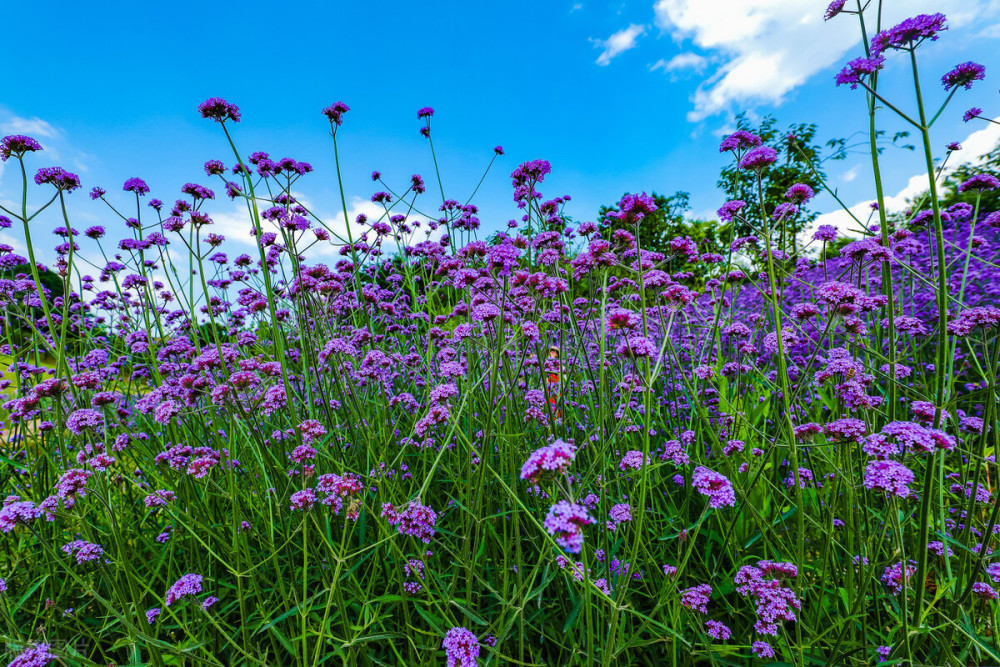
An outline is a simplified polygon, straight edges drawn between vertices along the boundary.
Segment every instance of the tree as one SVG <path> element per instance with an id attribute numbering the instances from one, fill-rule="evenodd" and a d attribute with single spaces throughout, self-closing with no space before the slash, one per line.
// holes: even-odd
<path id="1" fill-rule="evenodd" d="M 721 226 L 717 221 L 689 220 L 684 215 L 690 210 L 689 193 L 680 191 L 666 196 L 658 194 L 654 191 L 651 195 L 657 206 L 657 210 L 643 218 L 640 229 L 640 243 L 643 249 L 664 254 L 671 254 L 669 244 L 672 239 L 685 236 L 689 237 L 697 243 L 699 251 L 703 253 L 724 253 L 722 240 L 729 226 Z M 635 229 L 628 228 L 615 216 L 610 214 L 619 212 L 618 206 L 601 206 L 598 215 L 598 225 L 602 233 L 607 237 L 618 229 L 624 229 L 630 233 L 635 233 Z"/>
<path id="2" fill-rule="evenodd" d="M 832 140 L 826 145 L 834 150 L 826 159 L 822 155 L 822 147 L 814 143 L 817 128 L 815 124 L 793 124 L 783 131 L 778 130 L 776 119 L 768 114 L 756 127 L 748 118 L 744 112 L 736 117 L 737 129 L 749 132 L 760 137 L 764 145 L 772 148 L 778 153 L 778 160 L 767 170 L 763 184 L 762 193 L 758 192 L 757 175 L 752 171 L 738 168 L 734 161 L 729 163 L 722 169 L 717 185 L 729 200 L 741 200 L 747 203 L 747 212 L 752 211 L 770 218 L 778 205 L 789 201 L 784 195 L 793 184 L 800 183 L 810 186 L 814 191 L 819 191 L 826 176 L 821 164 L 827 159 L 843 159 L 846 154 L 843 140 Z M 785 221 L 785 242 L 794 250 L 794 238 L 819 214 L 808 209 L 808 205 L 801 205 L 797 215 Z M 735 230 L 738 236 L 748 236 L 755 233 L 754 229 L 745 224 L 738 223 Z M 761 193 L 763 197 L 763 211 L 761 211 Z M 781 230 L 776 229 L 774 234 L 779 235 Z"/>

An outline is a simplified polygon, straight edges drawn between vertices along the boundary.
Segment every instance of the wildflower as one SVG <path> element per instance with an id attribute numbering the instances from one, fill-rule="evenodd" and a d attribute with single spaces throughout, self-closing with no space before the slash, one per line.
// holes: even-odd
<path id="1" fill-rule="evenodd" d="M 1000 326 L 1000 308 L 993 306 L 972 307 L 964 310 L 948 324 L 948 331 L 954 335 L 961 336 L 968 336 L 975 327 L 995 327 Z"/>
<path id="2" fill-rule="evenodd" d="M 223 123 L 227 120 L 231 120 L 238 123 L 242 117 L 237 106 L 217 97 L 212 97 L 197 106 L 202 118 L 208 119 L 212 119 L 219 123 Z"/>
<path id="3" fill-rule="evenodd" d="M 886 661 L 890 657 L 892 650 L 891 646 L 879 645 L 876 650 L 879 657 L 880 661 Z"/>
<path id="4" fill-rule="evenodd" d="M 434 109 L 430 107 L 424 107 L 418 110 L 418 119 L 423 118 L 428 118 L 432 117 L 434 113 Z"/>
<path id="5" fill-rule="evenodd" d="M 0 142 L 0 161 L 6 161 L 12 156 L 19 158 L 28 152 L 35 152 L 43 150 L 40 144 L 33 138 L 23 135 L 9 135 L 4 137 Z"/>
<path id="6" fill-rule="evenodd" d="M 155 607 L 146 611 L 145 614 L 148 624 L 151 625 L 156 621 L 159 616 L 161 612 L 161 608 Z"/>
<path id="7" fill-rule="evenodd" d="M 979 117 L 982 113 L 982 109 L 977 107 L 972 107 L 963 114 L 963 121 L 967 123 L 973 119 Z"/>
<path id="8" fill-rule="evenodd" d="M 435 534 L 435 526 L 437 518 L 437 514 L 431 507 L 422 505 L 417 501 L 411 501 L 407 507 L 400 511 L 388 503 L 383 505 L 381 515 L 387 518 L 388 524 L 397 526 L 397 531 L 401 534 L 415 537 L 428 544 Z"/>
<path id="9" fill-rule="evenodd" d="M 874 56 L 869 58 L 859 58 L 849 61 L 846 67 L 836 75 L 835 80 L 837 86 L 848 84 L 851 89 L 856 89 L 862 78 L 867 76 L 871 76 L 883 68 L 885 61 L 883 56 Z"/>
<path id="10" fill-rule="evenodd" d="M 741 200 L 732 200 L 725 203 L 717 212 L 721 222 L 730 222 L 740 210 L 746 206 L 745 202 Z"/>
<path id="11" fill-rule="evenodd" d="M 838 233 L 836 227 L 829 225 L 820 225 L 815 233 L 814 232 L 813 238 L 820 241 L 830 242 L 836 239 Z"/>
<path id="12" fill-rule="evenodd" d="M 901 561 L 887 567 L 884 571 L 881 580 L 894 595 L 898 595 L 904 588 L 908 582 L 903 579 L 907 580 L 915 574 L 917 565 L 915 561 L 910 560 L 908 564 L 905 564 Z"/>
<path id="13" fill-rule="evenodd" d="M 760 146 L 749 151 L 739 162 L 738 166 L 742 169 L 747 169 L 756 171 L 759 173 L 772 164 L 777 161 L 777 153 L 774 149 L 767 146 Z"/>
<path id="14" fill-rule="evenodd" d="M 824 14 L 824 21 L 828 21 L 838 15 L 843 10 L 846 0 L 833 0 L 828 7 Z M 771 654 L 769 657 L 773 657 L 773 650 Z"/>
<path id="15" fill-rule="evenodd" d="M 165 605 L 170 606 L 182 597 L 186 595 L 196 595 L 202 591 L 203 576 L 198 574 L 185 574 L 179 579 L 167 590 L 165 598 Z"/>
<path id="16" fill-rule="evenodd" d="M 202 608 L 207 611 L 208 609 L 218 602 L 218 598 L 215 596 L 208 596 L 202 603 Z"/>
<path id="17" fill-rule="evenodd" d="M 150 189 L 144 180 L 140 178 L 135 177 L 125 180 L 123 187 L 123 191 L 132 192 L 138 195 L 144 195 L 149 193 Z"/>
<path id="18" fill-rule="evenodd" d="M 700 493 L 709 497 L 709 507 L 718 508 L 726 506 L 732 506 L 736 504 L 735 493 L 731 483 L 726 477 L 719 473 L 702 466 L 697 466 L 693 474 L 692 481 L 693 487 Z"/>
<path id="19" fill-rule="evenodd" d="M 720 153 L 728 151 L 738 151 L 758 147 L 762 145 L 762 138 L 744 130 L 738 130 L 725 138 L 721 143 L 719 149 Z"/>
<path id="20" fill-rule="evenodd" d="M 754 641 L 751 646 L 752 652 L 759 658 L 771 658 L 775 657 L 775 653 L 773 647 L 768 643 L 764 641 Z"/>
<path id="21" fill-rule="evenodd" d="M 576 456 L 576 449 L 574 445 L 557 439 L 550 445 L 544 446 L 532 452 L 522 467 L 520 478 L 537 484 L 544 476 L 561 474 L 565 472 Z"/>
<path id="22" fill-rule="evenodd" d="M 713 620 L 707 620 L 705 624 L 707 634 L 712 637 L 723 641 L 728 640 L 731 636 L 731 629 L 719 621 Z"/>
<path id="23" fill-rule="evenodd" d="M 4 593 L 7 592 L 8 588 L 6 580 L 0 578 L 0 593 Z"/>
<path id="24" fill-rule="evenodd" d="M 8 667 L 43 667 L 58 658 L 49 651 L 51 645 L 42 643 L 29 647 L 19 654 L 9 663 Z"/>
<path id="25" fill-rule="evenodd" d="M 712 591 L 710 584 L 701 584 L 681 591 L 681 604 L 690 609 L 705 614 L 707 613 L 707 607 Z"/>
<path id="26" fill-rule="evenodd" d="M 619 469 L 623 472 L 630 470 L 638 470 L 642 468 L 643 464 L 643 453 L 637 450 L 629 450 L 622 458 L 619 464 Z M 651 458 L 646 456 L 646 463 L 651 463 Z"/>
<path id="27" fill-rule="evenodd" d="M 556 543 L 565 548 L 568 553 L 579 553 L 582 549 L 584 536 L 582 531 L 583 527 L 593 522 L 586 509 L 580 505 L 563 500 L 552 505 L 543 524 L 549 534 L 555 537 Z"/>
<path id="28" fill-rule="evenodd" d="M 742 596 L 752 598 L 756 605 L 758 620 L 754 627 L 759 634 L 777 636 L 779 627 L 782 622 L 796 620 L 795 610 L 800 609 L 801 605 L 793 590 L 782 584 L 785 578 L 793 578 L 797 576 L 797 570 L 793 564 L 761 560 L 756 567 L 749 565 L 741 567 L 734 579 L 737 592 Z"/>
<path id="29" fill-rule="evenodd" d="M 34 178 L 35 183 L 39 185 L 46 184 L 52 184 L 59 190 L 69 193 L 82 186 L 78 175 L 66 171 L 60 167 L 40 168 Z"/>
<path id="30" fill-rule="evenodd" d="M 317 502 L 317 498 L 313 489 L 308 488 L 292 494 L 290 501 L 290 511 L 300 510 L 307 511 Z"/>
<path id="31" fill-rule="evenodd" d="M 81 540 L 75 540 L 65 545 L 61 548 L 64 553 L 69 554 L 75 554 L 77 564 L 97 560 L 103 553 L 103 549 L 100 545 L 91 543 Z"/>
<path id="32" fill-rule="evenodd" d="M 453 627 L 446 633 L 441 646 L 445 649 L 448 667 L 475 667 L 478 663 L 478 659 L 480 651 L 479 641 L 475 634 L 464 627 Z"/>
<path id="33" fill-rule="evenodd" d="M 610 521 L 607 524 L 608 530 L 615 531 L 619 524 L 632 521 L 631 506 L 627 503 L 620 503 L 613 506 L 609 512 Z"/>
<path id="34" fill-rule="evenodd" d="M 959 86 L 964 86 L 967 90 L 971 88 L 973 82 L 984 79 L 985 75 L 985 70 L 984 66 L 974 62 L 969 61 L 958 65 L 942 77 L 942 83 L 946 91 L 948 91 Z"/>
<path id="35" fill-rule="evenodd" d="M 909 497 L 912 492 L 908 485 L 914 482 L 914 473 L 902 464 L 891 460 L 872 460 L 866 467 L 864 478 L 864 486 L 870 490 L 882 491 L 903 498 Z"/>
<path id="36" fill-rule="evenodd" d="M 785 192 L 784 196 L 791 201 L 795 203 L 803 203 L 807 202 L 815 196 L 815 192 L 809 185 L 801 183 L 795 183 Z"/>
<path id="37" fill-rule="evenodd" d="M 926 39 L 937 40 L 940 32 L 947 29 L 945 23 L 947 18 L 942 14 L 938 13 L 933 15 L 922 14 L 905 20 L 891 28 L 876 34 L 871 41 L 871 51 L 874 57 L 882 54 L 887 48 L 900 49 L 912 48 Z"/>
<path id="38" fill-rule="evenodd" d="M 342 124 L 342 115 L 351 109 L 344 103 L 339 101 L 334 104 L 323 109 L 322 112 L 330 121 L 332 125 L 339 126 Z"/>
<path id="39" fill-rule="evenodd" d="M 981 582 L 973 583 L 972 592 L 985 599 L 996 600 L 1000 597 L 995 589 L 988 584 Z"/>
<path id="40" fill-rule="evenodd" d="M 958 192 L 975 191 L 991 191 L 1000 188 L 1000 180 L 991 174 L 983 173 L 971 177 L 959 185 Z"/>

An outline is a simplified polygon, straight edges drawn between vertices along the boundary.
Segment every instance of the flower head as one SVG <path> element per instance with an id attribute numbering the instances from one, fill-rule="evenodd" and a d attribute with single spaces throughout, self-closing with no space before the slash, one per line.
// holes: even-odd
<path id="1" fill-rule="evenodd" d="M 40 144 L 33 138 L 23 135 L 9 135 L 4 137 L 0 142 L 0 161 L 5 161 L 12 156 L 20 158 L 28 152 L 34 152 L 43 150 Z"/>
<path id="2" fill-rule="evenodd" d="M 335 126 L 340 126 L 342 123 L 342 115 L 351 109 L 344 103 L 339 101 L 334 104 L 323 109 L 322 112 Z"/>
<path id="3" fill-rule="evenodd" d="M 203 576 L 199 574 L 185 574 L 179 579 L 167 590 L 165 598 L 165 605 L 170 606 L 182 597 L 186 595 L 196 595 L 202 591 Z"/>
<path id="4" fill-rule="evenodd" d="M 228 120 L 235 122 L 239 122 L 241 118 L 239 108 L 234 104 L 232 104 L 221 98 L 213 97 L 198 105 L 198 110 L 203 118 L 216 120 L 216 122 L 223 123 Z"/>
<path id="5" fill-rule="evenodd" d="M 975 118 L 979 117 L 982 113 L 982 109 L 977 107 L 973 107 L 966 111 L 963 115 L 963 121 L 968 122 Z"/>
<path id="6" fill-rule="evenodd" d="M 729 479 L 719 473 L 702 466 L 697 466 L 693 474 L 692 481 L 692 486 L 702 494 L 709 497 L 709 507 L 718 508 L 726 506 L 733 506 L 736 502 L 734 489 Z"/>
<path id="7" fill-rule="evenodd" d="M 958 192 L 961 193 L 968 191 L 991 191 L 1000 188 L 1000 180 L 991 174 L 987 173 L 981 173 L 971 177 L 959 185 Z"/>
<path id="8" fill-rule="evenodd" d="M 985 68 L 983 65 L 969 61 L 958 65 L 942 77 L 942 83 L 946 91 L 948 91 L 959 86 L 964 86 L 966 90 L 971 89 L 973 82 L 984 79 L 985 75 Z"/>
<path id="9" fill-rule="evenodd" d="M 564 473 L 575 458 L 576 450 L 574 445 L 557 439 L 550 445 L 544 446 L 531 453 L 521 469 L 521 479 L 537 483 L 547 475 L 556 475 Z"/>
<path id="10" fill-rule="evenodd" d="M 453 627 L 446 633 L 441 646 L 445 649 L 448 667 L 475 667 L 478 663 L 478 657 L 480 652 L 479 641 L 475 634 L 464 627 Z"/>
<path id="11" fill-rule="evenodd" d="M 543 524 L 549 534 L 555 537 L 556 543 L 565 548 L 568 553 L 581 553 L 584 538 L 582 528 L 594 522 L 589 515 L 585 507 L 563 500 L 552 505 Z"/>
<path id="12" fill-rule="evenodd" d="M 827 9 L 824 15 L 824 20 L 828 21 L 838 15 L 843 10 L 846 0 L 833 0 Z"/>
<path id="13" fill-rule="evenodd" d="M 886 49 L 907 49 L 915 46 L 926 39 L 937 40 L 940 32 L 946 29 L 946 18 L 942 13 L 930 14 L 923 14 L 907 19 L 889 29 L 876 34 L 871 40 L 871 51 L 873 56 L 881 55 Z"/>
<path id="14" fill-rule="evenodd" d="M 769 146 L 760 146 L 747 152 L 739 162 L 740 169 L 748 169 L 760 172 L 777 161 L 777 151 Z"/>
<path id="15" fill-rule="evenodd" d="M 69 193 L 82 186 L 78 175 L 66 171 L 60 167 L 40 168 L 34 178 L 35 183 L 39 185 L 46 184 L 52 184 L 59 190 Z"/>

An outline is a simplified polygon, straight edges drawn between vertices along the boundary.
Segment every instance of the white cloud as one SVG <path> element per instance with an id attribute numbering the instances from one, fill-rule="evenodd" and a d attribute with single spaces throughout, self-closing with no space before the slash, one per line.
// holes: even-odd
<path id="1" fill-rule="evenodd" d="M 860 171 L 860 167 L 856 164 L 843 174 L 842 179 L 843 181 L 848 183 L 854 181 L 858 176 Z"/>
<path id="2" fill-rule="evenodd" d="M 651 72 L 661 68 L 667 72 L 689 69 L 701 73 L 708 63 L 708 59 L 702 56 L 692 52 L 685 52 L 676 55 L 669 60 L 660 59 L 655 64 L 650 67 Z"/>
<path id="3" fill-rule="evenodd" d="M 29 135 L 35 138 L 41 137 L 46 138 L 54 138 L 60 135 L 60 131 L 49 123 L 37 117 L 31 118 L 25 118 L 17 116 L 11 116 L 2 123 L 0 123 L 0 131 L 4 134 L 22 134 Z"/>
<path id="4" fill-rule="evenodd" d="M 693 95 L 694 108 L 688 115 L 693 122 L 727 110 L 735 103 L 763 102 L 780 104 L 789 93 L 817 73 L 842 60 L 860 41 L 858 25 L 852 16 L 842 16 L 828 22 L 823 21 L 823 4 L 810 0 L 657 0 L 654 6 L 657 26 L 669 33 L 679 42 L 689 40 L 702 50 L 715 51 L 721 65 L 706 78 Z M 974 20 L 981 21 L 1000 10 L 997 0 L 909 0 L 904 3 L 888 3 L 883 13 L 883 24 L 891 25 L 907 16 L 925 12 L 944 12 L 949 18 L 949 26 L 957 27 Z"/>
<path id="5" fill-rule="evenodd" d="M 953 154 L 947 163 L 939 182 L 951 171 L 961 165 L 977 162 L 980 156 L 987 153 L 1000 143 L 1000 125 L 990 123 L 986 128 L 973 132 L 961 143 L 963 150 Z M 924 171 L 909 178 L 905 186 L 893 195 L 886 195 L 884 199 L 886 211 L 891 213 L 905 210 L 913 199 L 928 191 L 928 174 Z M 809 228 L 803 231 L 802 238 L 808 240 L 818 226 L 824 224 L 833 225 L 843 232 L 858 228 L 857 224 L 848 212 L 839 209 L 834 211 L 820 215 Z M 870 204 L 875 200 L 873 199 L 860 202 L 850 207 L 850 211 L 863 223 L 867 221 L 871 211 Z M 1000 117 L 993 119 L 1000 123 Z"/>
<path id="6" fill-rule="evenodd" d="M 609 64 L 611 59 L 623 52 L 633 48 L 636 46 L 638 38 L 646 32 L 646 26 L 635 24 L 631 24 L 626 28 L 621 30 L 613 34 L 606 40 L 591 39 L 595 46 L 603 49 L 596 62 L 599 66 L 605 66 Z"/>
<path id="7" fill-rule="evenodd" d="M 571 13 L 582 10 L 583 8 L 583 4 L 581 3 L 576 3 L 572 6 L 571 11 Z"/>

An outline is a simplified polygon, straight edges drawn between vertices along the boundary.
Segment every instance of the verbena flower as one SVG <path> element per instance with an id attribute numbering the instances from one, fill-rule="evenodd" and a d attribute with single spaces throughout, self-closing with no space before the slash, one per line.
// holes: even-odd
<path id="1" fill-rule="evenodd" d="M 692 485 L 700 494 L 708 496 L 710 508 L 717 508 L 736 505 L 735 493 L 731 483 L 724 475 L 699 465 L 694 471 L 692 479 Z"/>
<path id="2" fill-rule="evenodd" d="M 199 574 L 185 574 L 179 579 L 167 590 L 164 601 L 166 606 L 170 606 L 183 597 L 187 595 L 196 595 L 202 592 L 202 588 L 203 576 Z"/>
<path id="3" fill-rule="evenodd" d="M 705 584 L 700 584 L 693 587 L 681 591 L 681 604 L 691 610 L 699 612 L 703 614 L 707 614 L 707 607 L 712 591 L 711 585 Z"/>
<path id="4" fill-rule="evenodd" d="M 897 496 L 904 499 L 910 497 L 912 492 L 908 485 L 914 482 L 914 473 L 904 465 L 898 462 L 890 460 L 873 460 L 867 464 L 864 475 L 864 486 L 870 490 L 874 490 Z"/>
<path id="5" fill-rule="evenodd" d="M 221 98 L 217 97 L 211 97 L 198 105 L 198 110 L 202 118 L 215 120 L 216 122 L 223 123 L 228 120 L 235 122 L 239 122 L 241 118 L 240 110 L 236 105 L 232 104 Z"/>
<path id="6" fill-rule="evenodd" d="M 942 83 L 946 91 L 948 91 L 959 86 L 964 86 L 966 90 L 971 89 L 973 82 L 984 79 L 985 75 L 985 67 L 977 63 L 969 61 L 958 65 L 942 77 Z"/>
<path id="7" fill-rule="evenodd" d="M 447 631 L 441 645 L 446 651 L 447 667 L 475 667 L 478 663 L 478 659 L 480 652 L 479 641 L 475 634 L 464 627 L 454 627 Z"/>
<path id="8" fill-rule="evenodd" d="M 777 161 L 777 151 L 771 147 L 765 146 L 760 146 L 747 152 L 739 162 L 738 166 L 742 169 L 752 170 L 759 173 Z"/>
<path id="9" fill-rule="evenodd" d="M 535 450 L 528 458 L 522 467 L 520 476 L 522 480 L 538 483 L 546 476 L 563 474 L 576 457 L 576 449 L 574 445 L 557 439 L 551 445 L 547 445 Z"/>
<path id="10" fill-rule="evenodd" d="M 40 144 L 34 139 L 25 135 L 10 135 L 3 137 L 0 141 L 0 161 L 5 161 L 12 156 L 19 158 L 29 152 L 35 152 L 43 150 Z"/>
<path id="11" fill-rule="evenodd" d="M 569 553 L 581 553 L 584 539 L 582 528 L 594 522 L 583 506 L 563 500 L 551 506 L 543 524 L 548 533 L 554 537 L 557 544 L 561 546 Z"/>
<path id="12" fill-rule="evenodd" d="M 874 57 L 879 55 L 889 48 L 896 49 L 906 49 L 915 47 L 921 42 L 928 39 L 937 40 L 941 31 L 946 30 L 946 18 L 943 14 L 938 13 L 934 14 L 922 14 L 905 20 L 890 29 L 878 33 L 871 39 L 871 51 Z"/>

